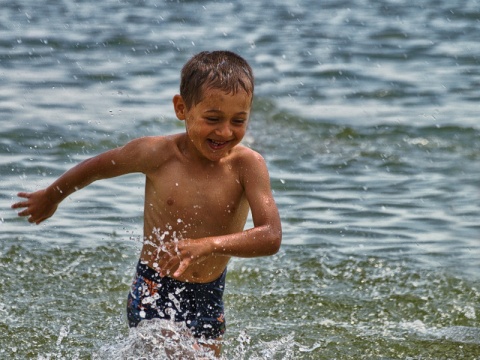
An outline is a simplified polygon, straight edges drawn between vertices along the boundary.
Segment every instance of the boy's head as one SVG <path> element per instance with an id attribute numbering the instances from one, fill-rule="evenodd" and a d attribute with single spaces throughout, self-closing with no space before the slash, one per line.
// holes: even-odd
<path id="1" fill-rule="evenodd" d="M 216 89 L 225 91 L 227 93 L 235 94 L 241 90 L 252 96 L 254 91 L 254 78 L 252 70 L 248 63 L 241 57 L 233 52 L 225 51 L 216 51 L 210 52 L 204 51 L 192 57 L 184 66 L 181 73 L 180 94 L 188 109 L 202 101 L 205 89 Z"/>

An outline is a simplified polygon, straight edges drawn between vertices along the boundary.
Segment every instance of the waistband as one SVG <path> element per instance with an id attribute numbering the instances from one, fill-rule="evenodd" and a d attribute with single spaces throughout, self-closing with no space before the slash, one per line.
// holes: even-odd
<path id="1" fill-rule="evenodd" d="M 185 283 L 178 280 L 168 277 L 162 278 L 158 272 L 148 266 L 148 265 L 144 264 L 139 261 L 137 265 L 136 271 L 138 275 L 150 280 L 158 283 L 162 281 L 162 279 L 167 279 L 171 281 L 181 283 Z M 224 283 L 226 277 L 227 269 L 226 267 L 222 274 L 217 279 L 212 281 L 208 283 L 189 283 L 192 284 L 205 285 L 212 284 L 219 281 Z"/>
<path id="2" fill-rule="evenodd" d="M 159 282 L 162 278 L 158 272 L 151 268 L 147 265 L 142 263 L 139 261 L 136 269 L 137 275 L 144 277 L 150 280 L 155 282 Z"/>

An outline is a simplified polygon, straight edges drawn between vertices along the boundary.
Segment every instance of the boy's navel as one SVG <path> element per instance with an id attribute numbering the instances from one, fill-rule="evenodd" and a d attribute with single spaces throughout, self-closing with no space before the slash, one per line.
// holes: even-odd
<path id="1" fill-rule="evenodd" d="M 172 198 L 168 198 L 167 201 L 167 205 L 169 205 L 170 206 L 174 204 L 174 200 Z"/>

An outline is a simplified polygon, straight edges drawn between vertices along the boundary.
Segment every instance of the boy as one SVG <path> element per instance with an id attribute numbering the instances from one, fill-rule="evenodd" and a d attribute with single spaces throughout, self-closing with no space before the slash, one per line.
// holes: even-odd
<path id="1" fill-rule="evenodd" d="M 181 72 L 180 94 L 173 97 L 174 110 L 178 119 L 185 122 L 186 131 L 175 135 L 143 137 L 84 161 L 69 170 L 48 187 L 32 193 L 20 192 L 18 196 L 26 199 L 13 204 L 12 208 L 23 208 L 17 215 L 28 217 L 29 222 L 39 224 L 54 214 L 60 202 L 72 193 L 88 185 L 94 181 L 137 172 L 145 174 L 144 239 L 136 274 L 128 298 L 127 311 L 129 326 L 136 327 L 141 320 L 157 318 L 184 322 L 196 339 L 220 339 L 225 330 L 222 298 L 227 264 L 231 256 L 250 257 L 274 255 L 280 247 L 282 233 L 279 215 L 271 192 L 269 176 L 264 159 L 256 152 L 239 144 L 245 135 L 250 114 L 254 89 L 252 69 L 242 57 L 228 51 L 200 52 L 186 63 Z M 249 208 L 252 214 L 254 228 L 244 230 Z M 219 356 L 220 344 L 207 345 Z"/>

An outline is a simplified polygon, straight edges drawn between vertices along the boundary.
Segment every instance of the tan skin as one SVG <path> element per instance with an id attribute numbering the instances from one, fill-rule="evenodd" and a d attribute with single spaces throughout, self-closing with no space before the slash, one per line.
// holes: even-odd
<path id="1" fill-rule="evenodd" d="M 232 95 L 216 89 L 205 89 L 202 101 L 188 108 L 180 95 L 174 96 L 173 101 L 176 117 L 185 122 L 186 132 L 170 136 L 157 136 L 135 139 L 123 146 L 83 161 L 65 173 L 47 188 L 31 193 L 22 192 L 17 195 L 26 199 L 11 205 L 15 209 L 22 209 L 17 215 L 28 217 L 29 222 L 39 224 L 54 214 L 60 202 L 73 192 L 82 188 L 97 180 L 138 172 L 145 174 L 144 241 L 140 259 L 163 276 L 168 276 L 184 282 L 205 283 L 217 279 L 223 272 L 231 256 L 244 257 L 265 256 L 275 254 L 280 247 L 282 230 L 278 211 L 271 192 L 269 176 L 264 159 L 256 152 L 239 144 L 245 134 L 251 109 L 251 95 L 241 91 Z M 254 227 L 243 231 L 250 208 Z M 212 347 L 216 354 L 220 353 L 220 344 Z"/>

